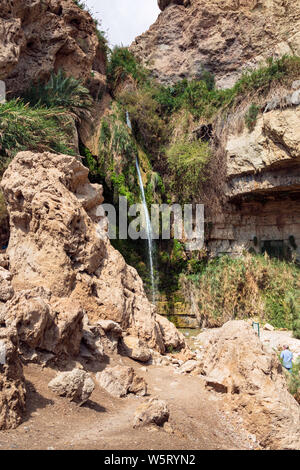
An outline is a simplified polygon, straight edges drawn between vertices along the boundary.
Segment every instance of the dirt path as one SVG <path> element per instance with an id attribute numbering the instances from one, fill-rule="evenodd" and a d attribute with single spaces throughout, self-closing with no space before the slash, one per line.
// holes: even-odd
<path id="1" fill-rule="evenodd" d="M 102 449 L 106 450 L 120 449 L 124 450 L 141 449 L 151 450 L 168 449 L 188 450 L 193 449 L 247 449 L 251 448 L 247 435 L 231 423 L 229 417 L 219 412 L 217 399 L 206 390 L 200 378 L 178 375 L 171 366 L 165 367 L 149 366 L 146 371 L 140 364 L 119 356 L 113 362 L 133 366 L 140 375 L 144 376 L 149 386 L 149 394 L 168 401 L 170 411 L 170 423 L 174 430 L 174 434 L 169 434 L 160 428 L 150 429 L 133 429 L 132 422 L 135 409 L 146 398 L 132 396 L 122 399 L 115 399 L 97 385 L 89 401 L 84 406 L 79 407 L 63 398 L 58 398 L 48 389 L 47 384 L 56 375 L 55 370 L 34 365 L 25 366 L 28 393 L 27 400 L 27 411 L 24 421 L 18 429 L 0 433 L 0 449 Z"/>

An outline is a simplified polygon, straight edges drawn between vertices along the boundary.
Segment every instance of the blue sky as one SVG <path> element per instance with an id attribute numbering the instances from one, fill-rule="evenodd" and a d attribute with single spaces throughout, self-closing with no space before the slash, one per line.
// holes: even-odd
<path id="1" fill-rule="evenodd" d="M 157 0 L 86 0 L 86 3 L 93 13 L 94 17 L 101 21 L 102 29 L 107 32 L 107 36 L 111 46 L 123 44 L 125 46 L 130 45 L 134 38 L 148 29 L 151 24 L 155 22 L 160 11 L 157 5 Z"/>

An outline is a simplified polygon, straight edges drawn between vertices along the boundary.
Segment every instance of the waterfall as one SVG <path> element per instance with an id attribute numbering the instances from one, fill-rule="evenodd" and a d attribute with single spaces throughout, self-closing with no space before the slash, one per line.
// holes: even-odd
<path id="1" fill-rule="evenodd" d="M 150 217 L 146 201 L 145 194 L 142 177 L 140 169 L 138 157 L 136 157 L 136 167 L 138 176 L 138 180 L 142 199 L 143 211 L 143 218 L 145 223 L 145 227 L 147 238 L 148 253 L 150 273 L 152 302 L 155 303 L 156 298 L 155 291 L 154 263 L 153 262 L 153 235 Z M 132 129 L 131 123 L 128 112 L 126 112 L 126 121 L 129 128 Z"/>

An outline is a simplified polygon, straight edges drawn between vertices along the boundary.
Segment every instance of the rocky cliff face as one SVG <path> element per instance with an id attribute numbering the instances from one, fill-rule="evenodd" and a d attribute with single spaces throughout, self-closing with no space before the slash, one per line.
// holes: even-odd
<path id="1" fill-rule="evenodd" d="M 300 260 L 300 203 L 299 199 L 300 185 L 300 107 L 300 82 L 295 80 L 290 91 L 283 93 L 281 99 L 274 99 L 268 102 L 265 111 L 258 119 L 254 128 L 251 132 L 246 128 L 241 132 L 233 126 L 227 138 L 226 149 L 226 194 L 228 203 L 224 206 L 224 210 L 214 222 L 210 238 L 209 246 L 214 253 L 223 252 L 234 254 L 239 254 L 244 250 L 250 248 L 258 252 L 266 249 L 280 256 L 291 256 Z"/>
<path id="2" fill-rule="evenodd" d="M 226 88 L 232 86 L 245 68 L 251 68 L 257 66 L 264 58 L 286 54 L 300 54 L 300 4 L 291 0 L 217 0 L 209 1 L 205 0 L 175 1 L 158 1 L 162 11 L 157 20 L 146 33 L 136 38 L 131 47 L 132 52 L 151 70 L 153 75 L 162 83 L 171 83 L 184 78 L 200 78 L 204 68 L 215 75 L 218 86 Z"/>
<path id="3" fill-rule="evenodd" d="M 21 0 L 0 0 L 0 79 L 5 80 L 7 92 L 12 95 L 20 94 L 29 86 L 31 81 L 47 80 L 52 71 L 56 71 L 60 68 L 64 69 L 69 75 L 85 80 L 90 79 L 92 70 L 102 75 L 105 71 L 105 58 L 97 37 L 95 25 L 91 17 L 87 12 L 82 10 L 71 0 L 30 0 L 25 2 Z"/>
<path id="4" fill-rule="evenodd" d="M 111 246 L 106 232 L 107 224 L 105 217 L 101 215 L 102 187 L 88 183 L 88 170 L 74 157 L 46 153 L 42 154 L 26 152 L 18 154 L 13 161 L 4 175 L 2 185 L 8 205 L 11 228 L 10 242 L 7 251 L 9 258 L 14 291 L 37 290 L 44 303 L 54 305 L 62 311 L 74 311 L 74 317 L 80 316 L 80 311 L 85 311 L 92 322 L 96 322 L 100 319 L 108 319 L 117 322 L 123 330 L 130 334 L 141 338 L 151 347 L 163 352 L 165 348 L 163 334 L 155 316 L 154 308 L 148 300 L 144 292 L 142 282 L 134 268 L 128 266 L 120 254 Z M 43 317 L 48 317 L 47 305 Z M 177 334 L 178 345 L 182 342 Z M 11 316 L 13 304 L 9 308 Z"/>

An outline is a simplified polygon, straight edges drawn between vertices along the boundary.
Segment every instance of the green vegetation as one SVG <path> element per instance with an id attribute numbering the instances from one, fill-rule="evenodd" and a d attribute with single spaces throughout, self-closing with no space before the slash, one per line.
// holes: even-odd
<path id="1" fill-rule="evenodd" d="M 67 76 L 61 68 L 56 75 L 54 72 L 47 83 L 40 82 L 35 85 L 33 83 L 23 97 L 25 102 L 30 104 L 31 107 L 37 106 L 40 107 L 52 108 L 56 107 L 68 109 L 77 116 L 81 115 L 83 110 L 89 109 L 92 103 L 92 99 L 89 93 L 89 90 L 83 86 L 81 81 L 71 76 Z"/>
<path id="2" fill-rule="evenodd" d="M 262 95 L 268 92 L 273 83 L 280 83 L 284 84 L 291 81 L 299 76 L 300 68 L 300 57 L 296 56 L 285 56 L 276 60 L 272 58 L 268 59 L 267 64 L 254 71 L 249 71 L 245 72 L 232 88 L 223 90 L 215 89 L 214 82 L 206 79 L 189 81 L 185 79 L 169 87 L 159 87 L 153 98 L 160 104 L 162 113 L 169 115 L 177 111 L 181 108 L 186 108 L 193 114 L 196 119 L 202 117 L 210 119 L 220 110 L 227 110 L 240 103 L 245 97 L 248 101 L 251 94 Z"/>
<path id="3" fill-rule="evenodd" d="M 119 97 L 119 102 L 129 113 L 132 125 L 134 135 L 139 143 L 146 151 L 149 156 L 152 160 L 156 159 L 158 154 L 167 141 L 167 127 L 165 122 L 160 115 L 160 108 L 158 102 L 154 99 L 150 88 L 138 88 L 138 89 L 122 93 Z"/>
<path id="4" fill-rule="evenodd" d="M 133 55 L 128 48 L 116 46 L 111 52 L 107 69 L 107 80 L 113 90 L 121 82 L 128 78 L 132 79 L 139 84 L 143 84 L 147 80 L 148 73 L 137 61 Z"/>
<path id="5" fill-rule="evenodd" d="M 49 151 L 67 154 L 74 154 L 73 146 L 74 120 L 72 116 L 62 108 L 31 107 L 19 99 L 15 99 L 0 105 L 0 179 L 11 160 L 19 151 L 29 150 L 34 151 Z M 2 194 L 0 191 L 0 223 L 6 216 L 6 209 Z"/>
<path id="6" fill-rule="evenodd" d="M 299 300 L 300 292 L 300 286 L 298 286 L 298 294 L 296 298 L 295 304 L 293 306 L 293 319 L 292 326 L 293 334 L 295 338 L 300 339 L 300 298 Z"/>
<path id="7" fill-rule="evenodd" d="M 253 256 L 248 254 L 240 258 L 235 259 L 225 256 L 201 263 L 199 274 L 183 275 L 185 279 L 189 280 L 197 287 L 200 313 L 209 319 L 212 325 L 220 325 L 229 320 L 234 319 L 255 317 L 263 321 L 269 322 L 276 327 L 291 328 L 296 308 L 299 278 L 299 266 L 259 255 Z"/>
<path id="8" fill-rule="evenodd" d="M 190 142 L 186 141 L 181 141 L 176 143 L 171 146 L 167 153 L 167 157 L 171 173 L 173 176 L 171 184 L 171 191 L 177 195 L 177 200 L 183 202 L 188 201 L 192 202 L 192 201 L 198 193 L 201 182 L 205 181 L 205 168 L 211 154 L 210 145 L 206 142 L 204 142 L 195 140 Z"/>
<path id="9" fill-rule="evenodd" d="M 66 153 L 73 154 L 72 146 L 73 128 L 73 119 L 66 111 L 60 108 L 53 108 L 49 109 L 42 107 L 35 107 L 31 108 L 28 104 L 24 104 L 23 100 L 15 99 L 4 104 L 0 105 L 0 163 L 3 165 L 19 151 L 25 150 L 42 151 L 53 151 L 59 153 Z"/>

